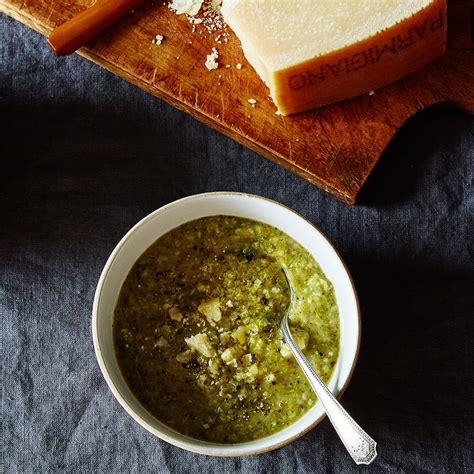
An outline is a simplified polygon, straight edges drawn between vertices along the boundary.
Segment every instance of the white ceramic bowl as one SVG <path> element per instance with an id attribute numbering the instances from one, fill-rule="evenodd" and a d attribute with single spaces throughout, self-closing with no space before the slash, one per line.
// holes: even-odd
<path id="1" fill-rule="evenodd" d="M 265 438 L 240 444 L 216 444 L 190 438 L 180 434 L 154 418 L 138 401 L 128 387 L 120 371 L 114 352 L 112 327 L 114 308 L 123 282 L 134 263 L 146 249 L 162 235 L 182 224 L 201 217 L 216 215 L 229 215 L 252 219 L 266 223 L 278 228 L 300 243 L 312 254 L 334 286 L 340 315 L 340 353 L 329 387 L 336 396 L 341 395 L 350 380 L 357 358 L 360 339 L 360 322 L 358 300 L 348 271 L 334 248 L 319 230 L 295 212 L 280 204 L 262 197 L 240 193 L 216 192 L 191 196 L 171 203 L 155 211 L 140 221 L 123 237 L 110 256 L 100 277 L 94 300 L 92 327 L 95 351 L 102 372 L 113 394 L 129 414 L 146 429 L 160 438 L 183 449 L 203 454 L 221 456 L 238 456 L 262 453 L 285 445 L 308 431 L 320 422 L 325 415 L 320 401 L 302 417 L 286 429 Z"/>

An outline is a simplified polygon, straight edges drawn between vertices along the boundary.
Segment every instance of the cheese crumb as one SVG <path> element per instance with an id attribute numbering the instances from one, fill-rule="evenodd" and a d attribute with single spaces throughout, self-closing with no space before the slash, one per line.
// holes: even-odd
<path id="1" fill-rule="evenodd" d="M 369 96 L 373 96 L 375 93 L 374 89 L 373 91 L 372 89 L 368 94 Z"/>
<path id="2" fill-rule="evenodd" d="M 181 322 L 181 321 L 183 318 L 183 316 L 179 309 L 175 307 L 173 307 L 169 309 L 168 313 L 171 319 L 175 321 Z"/>
<path id="3" fill-rule="evenodd" d="M 176 356 L 176 360 L 181 363 L 186 363 L 190 362 L 193 358 L 193 353 L 191 350 L 187 350 L 181 353 L 180 353 Z"/>
<path id="4" fill-rule="evenodd" d="M 214 70 L 218 68 L 219 64 L 217 60 L 219 55 L 217 49 L 213 47 L 212 50 L 211 54 L 207 55 L 207 59 L 206 60 L 205 65 L 208 70 Z"/>
<path id="5" fill-rule="evenodd" d="M 221 12 L 222 0 L 168 0 L 168 7 L 179 15 L 184 15 L 192 26 L 192 32 L 198 31 L 200 36 L 202 36 L 202 31 L 196 30 L 197 25 L 201 25 L 206 29 L 209 34 L 219 33 L 215 39 L 218 44 L 222 44 L 222 39 L 226 44 L 228 41 L 229 34 L 226 30 L 226 25 L 222 17 Z"/>
<path id="6" fill-rule="evenodd" d="M 222 360 L 226 363 L 230 363 L 233 359 L 234 361 L 234 356 L 232 350 L 233 349 L 226 349 L 226 350 L 222 352 L 221 356 Z"/>
<path id="7" fill-rule="evenodd" d="M 216 352 L 209 340 L 207 334 L 200 333 L 185 339 L 185 342 L 190 348 L 195 350 L 204 356 L 209 358 L 215 356 Z"/>
<path id="8" fill-rule="evenodd" d="M 170 344 L 168 342 L 162 335 L 154 345 L 153 348 L 154 350 L 157 346 L 159 348 L 166 347 Z"/>
<path id="9" fill-rule="evenodd" d="M 240 63 L 239 62 L 236 66 L 237 69 L 240 70 L 242 69 L 242 64 Z"/>
<path id="10" fill-rule="evenodd" d="M 198 307 L 198 311 L 206 316 L 209 322 L 221 321 L 222 314 L 220 308 L 220 303 L 218 298 L 214 298 L 209 300 L 203 301 L 201 303 Z"/>
<path id="11" fill-rule="evenodd" d="M 164 36 L 159 34 L 158 33 L 152 41 L 153 44 L 157 45 L 161 45 L 164 39 Z"/>
<path id="12" fill-rule="evenodd" d="M 253 105 L 255 105 L 257 101 L 255 100 L 257 99 L 251 98 L 249 100 L 248 98 L 248 103 L 249 103 Z"/>
<path id="13" fill-rule="evenodd" d="M 230 341 L 230 337 L 229 333 L 225 332 L 224 332 L 219 335 L 219 338 L 222 345 L 226 345 Z"/>
<path id="14" fill-rule="evenodd" d="M 247 333 L 245 326 L 239 326 L 232 334 L 232 338 L 236 341 L 241 343 L 239 344 L 245 344 L 246 340 L 246 331 Z"/>
<path id="15" fill-rule="evenodd" d="M 276 378 L 274 374 L 272 373 L 269 374 L 265 377 L 266 381 L 270 382 L 270 383 L 275 381 Z"/>
<path id="16" fill-rule="evenodd" d="M 288 358 L 292 356 L 292 352 L 288 345 L 285 342 L 281 341 L 280 353 L 284 358 Z"/>
<path id="17" fill-rule="evenodd" d="M 178 15 L 185 14 L 192 16 L 195 16 L 200 10 L 204 0 L 173 0 L 169 6 L 171 9 L 175 10 Z"/>

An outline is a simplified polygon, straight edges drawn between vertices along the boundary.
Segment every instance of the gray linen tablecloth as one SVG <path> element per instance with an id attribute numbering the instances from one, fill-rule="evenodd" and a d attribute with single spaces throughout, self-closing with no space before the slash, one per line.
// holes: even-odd
<path id="1" fill-rule="evenodd" d="M 82 472 L 265 473 L 378 471 L 382 472 L 474 472 L 473 445 L 473 326 L 472 164 L 474 156 L 474 119 L 453 109 L 437 109 L 418 115 L 399 132 L 364 190 L 360 205 L 351 208 L 157 99 L 77 56 L 57 59 L 50 52 L 44 38 L 6 17 L 1 17 L 1 112 L 2 122 L 0 190 L 0 306 L 3 362 L 2 399 L 2 445 L 4 472 Z M 218 190 L 244 191 L 269 196 L 295 209 L 321 228 L 337 246 L 352 272 L 361 300 L 363 333 L 360 357 L 353 379 L 343 398 L 344 405 L 379 442 L 379 457 L 370 468 L 355 468 L 327 419 L 306 436 L 275 452 L 255 457 L 220 459 L 191 454 L 159 440 L 135 423 L 114 399 L 100 373 L 91 342 L 91 308 L 96 283 L 108 255 L 124 233 L 142 217 L 166 203 L 190 194 Z"/>

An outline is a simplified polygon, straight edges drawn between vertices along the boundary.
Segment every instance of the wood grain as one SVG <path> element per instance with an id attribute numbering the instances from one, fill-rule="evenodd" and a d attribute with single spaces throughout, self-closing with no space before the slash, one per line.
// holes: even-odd
<path id="1" fill-rule="evenodd" d="M 472 12 L 472 0 L 453 0 L 449 5 L 449 51 L 433 63 L 404 79 L 381 89 L 371 96 L 363 96 L 294 116 L 282 117 L 275 114 L 275 108 L 268 96 L 268 91 L 244 57 L 239 42 L 228 28 L 228 43 L 216 44 L 217 33 L 209 34 L 205 28 L 198 26 L 193 34 L 191 24 L 182 16 L 178 17 L 161 2 L 149 1 L 121 20 L 87 47 L 79 50 L 80 54 L 227 135 L 251 149 L 301 176 L 347 203 L 354 203 L 358 193 L 386 146 L 401 125 L 416 112 L 435 103 L 452 101 L 474 114 L 474 55 L 470 23 Z M 88 7 L 92 2 L 88 0 L 0 0 L 0 7 L 2 11 L 47 36 L 52 29 Z M 218 48 L 220 68 L 209 72 L 203 64 L 212 47 Z M 151 43 L 157 33 L 166 36 L 160 47 Z M 256 108 L 247 102 L 249 98 L 257 98 Z M 240 71 L 235 67 L 239 62 L 244 66 Z"/>

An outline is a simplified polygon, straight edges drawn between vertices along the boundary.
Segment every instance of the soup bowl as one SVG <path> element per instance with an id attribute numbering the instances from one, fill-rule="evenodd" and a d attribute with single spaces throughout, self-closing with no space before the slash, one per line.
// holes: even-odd
<path id="1" fill-rule="evenodd" d="M 258 454 L 283 446 L 303 435 L 318 424 L 325 416 L 324 409 L 319 401 L 300 418 L 285 429 L 264 438 L 237 444 L 218 444 L 191 438 L 179 433 L 158 420 L 145 409 L 129 388 L 120 370 L 114 349 L 113 328 L 114 309 L 123 283 L 133 265 L 146 249 L 161 236 L 184 223 L 207 216 L 226 215 L 256 220 L 276 227 L 301 244 L 315 259 L 333 285 L 339 310 L 340 326 L 340 353 L 328 386 L 335 396 L 340 396 L 348 385 L 358 356 L 361 329 L 358 300 L 351 278 L 340 256 L 325 236 L 314 226 L 292 210 L 274 201 L 255 195 L 227 192 L 214 192 L 190 196 L 164 206 L 141 220 L 125 235 L 112 252 L 101 274 L 96 291 L 93 307 L 92 329 L 94 346 L 98 362 L 106 382 L 117 400 L 132 417 L 147 430 L 163 440 L 181 448 L 198 453 L 217 456 L 238 456 Z"/>

